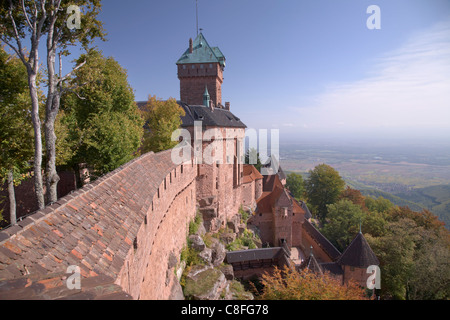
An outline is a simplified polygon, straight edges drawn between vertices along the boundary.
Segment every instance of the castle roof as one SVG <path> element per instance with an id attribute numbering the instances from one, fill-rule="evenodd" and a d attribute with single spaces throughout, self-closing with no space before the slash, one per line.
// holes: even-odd
<path id="1" fill-rule="evenodd" d="M 230 111 L 222 108 L 215 108 L 212 111 L 211 108 L 200 105 L 189 105 L 183 102 L 178 101 L 178 104 L 183 108 L 185 112 L 185 116 L 181 116 L 182 124 L 183 128 L 189 127 L 193 127 L 196 121 L 202 121 L 204 127 L 219 127 L 242 128 L 247 128 L 245 124 L 237 117 Z M 147 105 L 147 101 L 137 101 L 136 104 L 140 110 L 144 110 L 146 105 Z"/>
<path id="2" fill-rule="evenodd" d="M 360 232 L 354 239 L 344 252 L 337 262 L 341 265 L 346 265 L 354 267 L 365 268 L 371 265 L 379 265 L 379 261 L 367 242 L 362 233 Z"/>
<path id="3" fill-rule="evenodd" d="M 251 249 L 247 250 L 233 251 L 226 253 L 226 262 L 230 264 L 242 262 L 246 261 L 263 260 L 267 260 L 278 259 L 281 255 L 286 254 L 283 248 L 279 247 L 272 247 L 274 248 Z"/>
<path id="4" fill-rule="evenodd" d="M 181 117 L 182 123 L 182 127 L 191 127 L 195 125 L 195 121 L 202 121 L 204 127 L 219 127 L 242 128 L 246 128 L 246 125 L 237 117 L 230 111 L 222 108 L 216 108 L 215 107 L 213 111 L 211 108 L 200 105 L 189 105 L 182 102 L 178 102 L 180 106 L 184 109 L 186 115 Z"/>
<path id="5" fill-rule="evenodd" d="M 323 274 L 323 271 L 321 266 L 318 262 L 313 254 L 311 254 L 308 258 L 304 260 L 302 264 L 300 265 L 300 269 L 305 269 L 305 268 L 312 272 L 320 274 Z"/>
<path id="6" fill-rule="evenodd" d="M 51 273 L 65 272 L 69 265 L 79 266 L 83 277 L 103 275 L 112 278 L 114 282 L 119 275 L 124 263 L 147 213 L 149 206 L 161 183 L 171 171 L 177 167 L 171 159 L 171 150 L 158 153 L 149 153 L 137 158 L 80 189 L 60 199 L 55 203 L 35 213 L 7 230 L 0 232 L 0 281 L 20 278 L 27 274 L 45 275 Z"/>
<path id="7" fill-rule="evenodd" d="M 188 48 L 185 52 L 177 62 L 177 65 L 182 64 L 207 63 L 219 63 L 223 67 L 225 67 L 225 57 L 218 47 L 210 47 L 203 34 L 201 32 L 193 42 L 192 48 Z"/>
<path id="8" fill-rule="evenodd" d="M 327 254 L 332 260 L 334 260 L 338 259 L 341 254 L 338 249 L 335 248 L 333 244 L 314 227 L 309 221 L 305 219 L 304 223 L 302 225 L 304 229 L 315 241 Z"/>
<path id="9" fill-rule="evenodd" d="M 250 183 L 250 182 L 263 179 L 263 177 L 256 168 L 252 165 L 243 164 L 243 182 L 246 183 Z"/>

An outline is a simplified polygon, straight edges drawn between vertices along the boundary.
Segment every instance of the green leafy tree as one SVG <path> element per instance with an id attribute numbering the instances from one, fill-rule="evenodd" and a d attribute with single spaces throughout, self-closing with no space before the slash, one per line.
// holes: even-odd
<path id="1" fill-rule="evenodd" d="M 366 197 L 364 201 L 365 205 L 368 209 L 369 211 L 374 212 L 388 212 L 392 207 L 393 209 L 394 205 L 391 201 L 382 197 L 377 198 L 379 199 L 374 199 L 370 197 Z"/>
<path id="2" fill-rule="evenodd" d="M 327 224 L 323 227 L 322 232 L 341 252 L 350 244 L 354 237 L 359 231 L 359 227 L 363 220 L 364 214 L 360 206 L 355 204 L 348 200 L 341 200 L 336 203 L 328 205 L 328 209 Z"/>
<path id="3" fill-rule="evenodd" d="M 111 57 L 105 58 L 100 51 L 91 49 L 80 57 L 76 62 L 87 61 L 83 68 L 76 70 L 68 85 L 77 88 L 66 93 L 62 99 L 62 108 L 64 112 L 64 118 L 60 120 L 68 129 L 67 136 L 68 144 L 72 150 L 73 156 L 69 162 L 73 167 L 77 173 L 79 164 L 86 163 L 94 168 L 93 174 L 97 176 L 108 172 L 129 161 L 138 154 L 138 150 L 142 139 L 144 122 L 135 103 L 134 93 L 128 82 L 126 70 L 116 61 Z"/>
<path id="4" fill-rule="evenodd" d="M 185 115 L 184 111 L 178 104 L 176 100 L 172 98 L 166 101 L 161 100 L 154 96 L 150 96 L 147 104 L 141 111 L 146 122 L 146 130 L 145 130 L 143 143 L 141 151 L 145 153 L 152 151 L 155 152 L 159 152 L 173 148 L 179 143 L 176 141 L 172 141 L 172 134 L 182 125 L 181 116 Z"/>
<path id="5" fill-rule="evenodd" d="M 450 295 L 450 266 L 448 262 L 450 258 L 450 233 L 436 217 L 425 210 L 421 212 L 415 212 L 407 207 L 393 207 L 385 214 L 386 222 L 383 234 L 374 237 L 367 235 L 367 240 L 381 262 L 382 286 L 382 297 L 386 299 L 448 299 Z"/>
<path id="6" fill-rule="evenodd" d="M 64 92 L 63 84 L 70 76 L 72 72 L 82 67 L 85 62 L 78 64 L 72 71 L 64 76 L 62 72 L 62 55 L 69 55 L 68 46 L 80 44 L 86 49 L 95 38 L 105 39 L 102 24 L 97 18 L 101 8 L 100 0 L 75 0 L 71 1 L 55 0 L 48 1 L 44 0 L 27 1 L 23 0 L 0 1 L 0 40 L 11 48 L 18 56 L 26 68 L 27 72 L 31 102 L 31 114 L 34 131 L 35 144 L 34 161 L 35 189 L 39 208 L 44 208 L 45 204 L 43 182 L 41 171 L 43 152 L 42 135 L 41 131 L 44 129 L 46 155 L 46 171 L 47 198 L 49 202 L 55 202 L 57 198 L 57 185 L 59 177 L 56 171 L 56 143 L 55 124 L 59 110 L 61 97 Z M 46 84 L 48 89 L 45 107 L 45 120 L 43 128 L 40 117 L 40 101 L 38 91 L 38 76 L 41 63 L 39 56 L 46 56 Z M 80 24 L 74 28 L 69 28 L 68 22 L 74 13 L 69 6 L 74 6 L 80 10 L 79 20 Z M 42 52 L 40 44 L 44 37 L 46 41 L 45 52 Z M 27 53 L 24 44 L 27 39 L 30 43 Z M 56 69 L 56 62 L 59 56 L 59 70 Z"/>
<path id="7" fill-rule="evenodd" d="M 17 186 L 24 177 L 29 166 L 28 163 L 33 157 L 33 135 L 30 115 L 28 109 L 30 101 L 26 70 L 21 61 L 16 57 L 10 55 L 0 46 L 0 157 L 0 186 L 7 182 L 9 200 L 10 224 L 16 224 L 16 204 L 14 187 Z"/>
<path id="8" fill-rule="evenodd" d="M 376 238 L 366 237 L 372 249 L 380 261 L 380 265 L 382 277 L 381 278 L 382 298 L 387 299 L 406 299 L 407 282 L 414 277 L 414 258 L 416 243 L 419 239 L 417 231 L 416 224 L 410 219 L 402 219 L 396 222 L 392 222 L 387 225 L 387 233 L 385 236 Z"/>
<path id="9" fill-rule="evenodd" d="M 291 173 L 287 175 L 286 184 L 287 187 L 293 195 L 297 200 L 301 200 L 303 198 L 304 190 L 304 181 L 302 175 L 295 173 Z"/>
<path id="10" fill-rule="evenodd" d="M 313 170 L 309 170 L 309 176 L 305 181 L 305 189 L 308 200 L 308 203 L 321 221 L 324 222 L 327 217 L 328 210 L 327 206 L 338 201 L 339 198 L 344 189 L 345 185 L 344 181 L 336 170 L 330 166 L 325 164 L 317 165 Z"/>

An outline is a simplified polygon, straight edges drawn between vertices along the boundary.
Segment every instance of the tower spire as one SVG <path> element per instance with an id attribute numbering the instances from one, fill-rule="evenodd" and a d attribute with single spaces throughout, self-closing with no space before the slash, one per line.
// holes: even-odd
<path id="1" fill-rule="evenodd" d="M 199 31 L 198 16 L 198 0 L 196 0 L 196 22 L 197 36 L 199 35 Z"/>

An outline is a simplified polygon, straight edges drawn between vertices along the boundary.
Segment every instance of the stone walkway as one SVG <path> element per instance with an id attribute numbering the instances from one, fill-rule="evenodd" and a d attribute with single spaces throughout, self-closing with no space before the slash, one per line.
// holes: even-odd
<path id="1" fill-rule="evenodd" d="M 305 260 L 305 256 L 301 248 L 299 247 L 292 247 L 291 250 L 291 260 L 296 264 L 294 265 L 299 265 Z"/>

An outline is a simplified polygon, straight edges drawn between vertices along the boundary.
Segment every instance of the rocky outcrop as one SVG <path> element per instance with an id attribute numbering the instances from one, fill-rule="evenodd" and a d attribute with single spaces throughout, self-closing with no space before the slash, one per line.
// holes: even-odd
<path id="1" fill-rule="evenodd" d="M 186 282 L 184 290 L 184 295 L 189 298 L 196 300 L 217 300 L 221 297 L 222 291 L 226 288 L 227 284 L 227 280 L 224 274 L 219 270 L 210 266 L 194 266 L 186 276 Z"/>
<path id="2" fill-rule="evenodd" d="M 228 223 L 228 227 L 225 232 L 216 233 L 206 232 L 209 227 L 203 228 L 203 224 L 208 225 L 203 216 L 203 220 L 195 234 L 189 236 L 189 245 L 195 252 L 200 263 L 189 267 L 185 270 L 186 262 L 182 261 L 176 270 L 177 280 L 183 282 L 183 293 L 185 299 L 204 300 L 239 300 L 244 299 L 249 300 L 253 299 L 252 294 L 245 291 L 240 283 L 235 279 L 233 267 L 223 262 L 225 261 L 227 251 L 225 246 L 231 243 L 246 230 L 244 225 L 240 223 L 240 216 L 238 215 Z M 175 285 L 170 296 L 174 298 L 179 297 L 179 288 Z M 212 199 L 206 199 L 202 204 L 207 205 Z"/>

